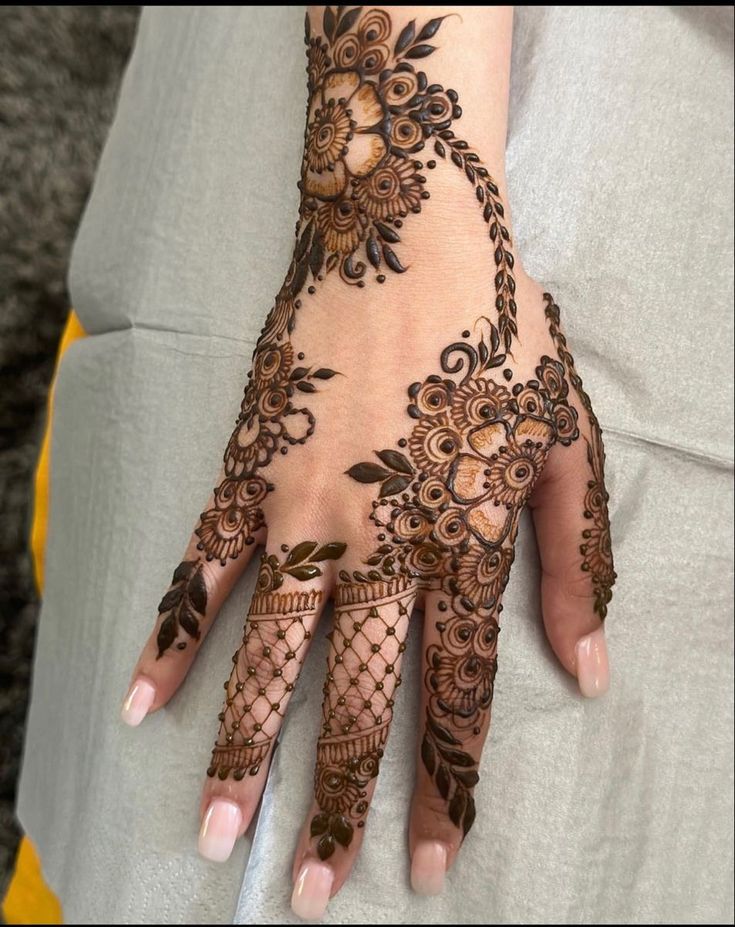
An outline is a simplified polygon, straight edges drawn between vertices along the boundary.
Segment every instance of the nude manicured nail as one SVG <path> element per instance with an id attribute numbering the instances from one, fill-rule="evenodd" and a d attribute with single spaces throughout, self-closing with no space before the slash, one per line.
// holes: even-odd
<path id="1" fill-rule="evenodd" d="M 431 840 L 417 843 L 413 856 L 411 866 L 411 884 L 414 891 L 419 895 L 432 896 L 440 894 L 443 889 L 446 870 L 447 858 L 446 846 Z"/>
<path id="2" fill-rule="evenodd" d="M 576 646 L 576 669 L 580 693 L 587 698 L 594 698 L 602 695 L 608 691 L 610 679 L 607 648 L 603 629 L 599 629 L 580 639 Z"/>
<path id="3" fill-rule="evenodd" d="M 292 911 L 299 917 L 306 920 L 318 920 L 324 915 L 329 899 L 334 878 L 334 874 L 331 868 L 323 863 L 313 860 L 309 860 L 302 866 L 295 884 L 291 901 Z"/>
<path id="4" fill-rule="evenodd" d="M 198 845 L 199 853 L 206 859 L 217 862 L 224 862 L 229 858 L 239 834 L 242 821 L 242 814 L 239 807 L 232 802 L 221 799 L 215 799 L 210 804 L 204 816 L 199 836 Z"/>
<path id="5" fill-rule="evenodd" d="M 144 719 L 148 713 L 154 701 L 156 693 L 155 687 L 148 681 L 138 678 L 131 687 L 123 703 L 121 714 L 122 721 L 133 727 L 138 726 Z"/>

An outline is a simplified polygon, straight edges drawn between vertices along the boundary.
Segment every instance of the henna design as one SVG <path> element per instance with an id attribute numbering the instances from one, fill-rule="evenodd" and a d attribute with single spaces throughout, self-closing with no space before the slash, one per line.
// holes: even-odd
<path id="1" fill-rule="evenodd" d="M 346 472 L 358 482 L 380 484 L 370 517 L 378 530 L 378 545 L 366 561 L 367 571 L 340 572 L 341 581 L 369 589 L 380 581 L 412 581 L 417 586 L 438 593 L 438 642 L 428 646 L 425 685 L 429 696 L 421 754 L 424 767 L 447 805 L 448 818 L 466 835 L 476 818 L 473 790 L 478 781 L 479 741 L 489 720 L 495 680 L 501 599 L 512 565 L 519 516 L 536 483 L 553 444 L 569 445 L 579 437 L 577 412 L 569 402 L 568 358 L 560 349 L 561 361 L 542 355 L 533 379 L 514 383 L 514 372 L 506 366 L 508 325 L 481 317 L 474 328 L 480 335 L 473 344 L 469 329 L 462 333 L 463 340 L 448 345 L 440 356 L 441 373 L 410 385 L 407 413 L 414 422 L 410 435 L 399 440 L 397 448 L 376 451 L 377 460 L 358 463 Z M 585 531 L 587 558 L 594 576 L 599 539 Z M 590 513 L 599 513 L 602 498 L 592 481 L 585 504 Z M 569 376 L 578 390 L 582 382 Z M 502 381 L 492 373 L 502 371 Z"/>
<path id="2" fill-rule="evenodd" d="M 433 139 L 436 154 L 462 171 L 472 186 L 489 229 L 496 269 L 495 282 L 499 332 L 507 353 L 517 332 L 511 241 L 497 184 L 468 143 L 455 135 L 451 126 L 462 114 L 457 92 L 430 81 L 412 62 L 429 57 L 437 48 L 430 44 L 446 17 L 434 17 L 418 30 L 414 19 L 408 23 L 391 43 L 392 21 L 386 10 L 326 6 L 322 23 L 323 36 L 314 34 L 308 13 L 305 26 L 309 99 L 301 182 L 301 221 L 315 230 L 312 268 L 328 273 L 337 268 L 344 281 L 362 286 L 370 265 L 379 283 L 385 282 L 385 269 L 402 274 L 406 269 L 393 247 L 401 242 L 401 230 L 407 215 L 421 213 L 422 201 L 431 198 L 422 169 L 432 170 L 438 165 L 432 158 L 425 163 L 414 158 Z"/>
<path id="3" fill-rule="evenodd" d="M 295 686 L 303 659 L 301 653 L 311 636 L 311 628 L 322 599 L 322 591 L 314 588 L 286 593 L 280 591 L 286 575 L 303 583 L 322 575 L 323 561 L 340 559 L 346 549 L 345 543 L 333 542 L 320 546 L 314 541 L 305 541 L 290 549 L 284 544 L 281 549 L 285 556 L 282 563 L 276 555 L 262 555 L 260 569 L 241 645 L 233 657 L 233 671 L 224 686 L 226 694 L 224 711 L 219 714 L 220 728 L 207 775 L 225 780 L 231 774 L 237 782 L 247 774 L 256 775 L 269 754 L 291 694 Z"/>
<path id="4" fill-rule="evenodd" d="M 549 293 L 544 293 L 545 314 L 553 340 L 569 379 L 589 417 L 592 432 L 591 439 L 587 441 L 587 457 L 592 472 L 584 502 L 584 517 L 594 524 L 582 532 L 583 543 L 579 546 L 583 561 L 581 569 L 589 574 L 592 582 L 595 601 L 595 611 L 602 620 L 606 617 L 608 605 L 612 598 L 612 589 L 617 576 L 614 569 L 608 508 L 609 495 L 604 486 L 604 469 L 605 455 L 602 431 L 580 377 L 575 368 L 573 357 L 568 348 L 567 341 L 560 327 L 560 310 Z"/>
<path id="5" fill-rule="evenodd" d="M 183 561 L 176 569 L 173 575 L 171 586 L 162 599 L 158 607 L 159 615 L 167 615 L 162 620 L 157 636 L 158 653 L 156 659 L 160 659 L 164 652 L 175 643 L 177 650 L 184 650 L 187 645 L 185 640 L 177 641 L 181 629 L 194 641 L 201 639 L 199 623 L 206 611 L 207 593 L 202 571 L 202 564 L 196 561 Z"/>
<path id="6" fill-rule="evenodd" d="M 399 449 L 376 452 L 381 464 L 362 462 L 346 471 L 358 482 L 381 484 L 370 518 L 379 529 L 380 544 L 366 562 L 373 570 L 340 576 L 359 583 L 397 574 L 409 575 L 428 588 L 440 588 L 451 596 L 453 610 L 459 615 L 491 613 L 503 592 L 510 569 L 519 514 L 532 491 L 554 442 L 569 444 L 578 437 L 576 410 L 567 402 L 568 388 L 562 364 L 544 355 L 532 380 L 510 386 L 513 375 L 509 367 L 502 370 L 506 386 L 481 375 L 506 363 L 497 327 L 484 317 L 477 322 L 482 330 L 476 346 L 465 341 L 449 345 L 441 355 L 441 368 L 446 377 L 434 375 L 410 387 L 408 413 L 416 422 L 409 437 L 398 441 Z"/>
<path id="7" fill-rule="evenodd" d="M 290 267 L 258 340 L 240 412 L 224 456 L 225 477 L 214 491 L 214 505 L 201 514 L 195 533 L 204 558 L 221 562 L 237 558 L 266 524 L 262 504 L 275 487 L 263 475 L 276 453 L 286 454 L 292 446 L 304 444 L 315 431 L 315 416 L 300 400 L 337 374 L 332 368 L 306 366 L 303 353 L 295 354 L 291 339 L 305 290 L 311 296 L 325 275 L 338 268 L 342 281 L 362 287 L 369 266 L 380 284 L 386 281 L 385 269 L 402 274 L 406 269 L 393 246 L 399 245 L 404 219 L 421 212 L 422 202 L 430 197 L 422 162 L 414 158 L 433 139 L 436 155 L 460 168 L 473 186 L 494 250 L 497 327 L 492 329 L 508 354 L 517 333 L 513 257 L 498 188 L 477 154 L 450 128 L 462 113 L 456 92 L 433 82 L 412 63 L 429 57 L 437 48 L 430 43 L 446 17 L 435 17 L 419 28 L 412 19 L 392 41 L 393 24 L 386 10 L 358 7 L 325 7 L 322 23 L 323 35 L 313 34 L 308 13 L 306 19 L 308 99 L 304 154 L 300 179 L 301 199 L 294 251 Z M 386 462 L 385 495 L 401 492 L 412 475 Z M 161 653 L 176 642 L 172 621 L 158 643 Z M 428 546 L 415 556 L 432 559 Z M 430 158 L 424 167 L 432 171 L 438 163 Z M 423 436 L 418 432 L 411 440 L 419 444 Z"/>
<path id="8" fill-rule="evenodd" d="M 400 663 L 404 650 L 410 610 L 416 594 L 406 576 L 368 584 L 341 583 L 335 593 L 335 626 L 329 636 L 331 644 L 324 694 L 322 732 L 318 742 L 315 778 L 315 795 L 319 810 L 311 822 L 311 836 L 317 839 L 317 852 L 321 859 L 328 859 L 338 846 L 349 847 L 356 827 L 363 828 L 368 809 L 367 788 L 378 773 L 393 711 L 395 690 L 401 684 Z"/>

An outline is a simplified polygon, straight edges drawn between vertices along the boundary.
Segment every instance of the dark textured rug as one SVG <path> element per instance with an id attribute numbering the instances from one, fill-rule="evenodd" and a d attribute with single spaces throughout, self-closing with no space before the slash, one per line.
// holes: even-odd
<path id="1" fill-rule="evenodd" d="M 19 836 L 13 813 L 15 789 L 22 747 L 37 605 L 28 550 L 32 477 L 44 420 L 45 402 L 59 336 L 69 308 L 65 280 L 70 248 L 114 107 L 121 74 L 132 44 L 139 8 L 132 6 L 0 6 L 0 895 L 4 890 Z"/>

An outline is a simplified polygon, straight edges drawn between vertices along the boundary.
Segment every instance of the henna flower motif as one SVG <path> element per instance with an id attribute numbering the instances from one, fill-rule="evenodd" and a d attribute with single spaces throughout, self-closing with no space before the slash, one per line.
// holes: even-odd
<path id="1" fill-rule="evenodd" d="M 447 473 L 452 463 L 459 453 L 462 442 L 460 435 L 451 427 L 445 416 L 438 416 L 434 418 L 426 418 L 419 421 L 414 428 L 408 442 L 411 455 L 418 470 L 425 473 L 439 476 Z"/>
<path id="2" fill-rule="evenodd" d="M 225 479 L 215 491 L 215 506 L 201 515 L 196 533 L 200 539 L 200 548 L 204 550 L 208 559 L 218 559 L 223 562 L 227 559 L 238 557 L 248 542 L 252 543 L 252 536 L 263 524 L 263 515 L 260 506 L 268 491 L 267 483 L 260 477 L 253 477 L 249 479 Z"/>
<path id="3" fill-rule="evenodd" d="M 563 364 L 546 356 L 541 358 L 541 366 L 536 368 L 536 373 L 544 389 L 551 400 L 564 399 L 568 394 L 569 389 Z"/>
<path id="4" fill-rule="evenodd" d="M 487 479 L 491 495 L 496 502 L 509 507 L 517 508 L 523 505 L 543 467 L 546 455 L 543 449 L 530 443 L 505 447 L 492 462 L 487 471 Z"/>
<path id="5" fill-rule="evenodd" d="M 465 383 L 454 392 L 451 408 L 452 418 L 457 427 L 463 430 L 484 424 L 498 419 L 508 410 L 512 398 L 510 393 L 504 386 L 499 385 L 488 379 L 473 379 Z"/>
<path id="6" fill-rule="evenodd" d="M 381 165 L 368 176 L 363 178 L 356 183 L 354 190 L 354 197 L 359 207 L 372 219 L 382 219 L 404 217 L 410 212 L 420 212 L 422 185 L 411 160 L 391 156 L 385 163 Z"/>
<path id="7" fill-rule="evenodd" d="M 496 655 L 497 627 L 493 620 L 478 622 L 472 617 L 455 616 L 440 627 L 445 647 L 432 646 L 428 652 L 429 668 L 426 681 L 432 694 L 431 698 L 435 714 L 451 714 L 455 724 L 460 727 L 468 726 L 476 722 L 479 714 L 491 705 L 494 681 L 497 665 Z"/>
<path id="8" fill-rule="evenodd" d="M 278 443 L 278 436 L 257 416 L 251 412 L 247 416 L 241 415 L 240 423 L 231 436 L 225 454 L 225 471 L 228 477 L 239 477 L 252 473 L 256 468 L 264 466 L 271 460 Z M 260 403 L 261 397 L 255 394 L 253 398 L 256 403 Z"/>
<path id="9" fill-rule="evenodd" d="M 413 400 L 408 413 L 417 418 L 421 415 L 434 415 L 444 412 L 449 406 L 452 384 L 442 380 L 438 377 L 430 377 L 423 384 L 417 383 L 413 384 L 409 390 L 409 394 Z"/>
<path id="10" fill-rule="evenodd" d="M 414 543 L 425 539 L 429 534 L 431 530 L 431 524 L 427 518 L 419 511 L 409 509 L 402 512 L 398 515 L 393 523 L 392 529 L 395 535 L 406 541 Z"/>
<path id="11" fill-rule="evenodd" d="M 564 445 L 568 445 L 578 438 L 579 432 L 577 425 L 578 418 L 576 410 L 565 401 L 559 400 L 553 406 L 552 412 L 558 440 Z"/>
<path id="12" fill-rule="evenodd" d="M 365 81 L 356 70 L 348 71 L 329 71 L 313 93 L 309 108 L 302 183 L 305 194 L 322 199 L 335 199 L 346 189 L 350 177 L 363 177 L 370 173 L 386 154 L 387 146 L 381 133 L 385 114 L 384 108 L 373 84 Z"/>
<path id="13" fill-rule="evenodd" d="M 443 481 L 436 477 L 431 477 L 421 483 L 418 495 L 418 499 L 419 503 L 429 509 L 438 509 L 451 500 L 451 497 Z"/>
<path id="14" fill-rule="evenodd" d="M 469 526 L 481 542 L 488 544 L 499 544 L 511 529 L 519 508 L 526 500 L 543 466 L 548 449 L 554 438 L 553 426 L 545 420 L 525 417 L 519 419 L 513 430 L 504 420 L 475 428 L 468 436 L 468 442 L 476 454 L 461 453 L 451 469 L 450 489 L 457 502 L 467 506 L 465 517 Z"/>
<path id="15" fill-rule="evenodd" d="M 412 547 L 405 558 L 404 565 L 409 575 L 424 579 L 430 579 L 442 574 L 445 559 L 445 554 L 439 546 L 430 542 L 425 542 Z"/>
<path id="16" fill-rule="evenodd" d="M 353 805 L 360 800 L 360 787 L 347 772 L 338 766 L 322 766 L 318 771 L 315 786 L 316 799 L 321 810 L 330 813 L 347 813 Z"/>
<path id="17" fill-rule="evenodd" d="M 475 546 L 460 558 L 456 578 L 459 591 L 473 603 L 475 607 L 492 607 L 501 595 L 506 585 L 513 559 L 512 547 L 505 546 L 494 549 Z"/>
<path id="18" fill-rule="evenodd" d="M 447 547 L 456 547 L 469 538 L 469 531 L 462 512 L 459 508 L 446 508 L 436 521 L 433 528 L 434 537 L 438 544 Z"/>
<path id="19" fill-rule="evenodd" d="M 328 250 L 343 253 L 351 253 L 356 249 L 364 235 L 367 221 L 363 213 L 357 209 L 355 203 L 350 199 L 344 197 L 337 200 L 323 203 L 317 211 L 317 225 Z"/>
<path id="20" fill-rule="evenodd" d="M 293 349 L 290 342 L 279 344 L 265 344 L 257 350 L 253 363 L 253 381 L 259 389 L 287 380 L 293 361 Z"/>

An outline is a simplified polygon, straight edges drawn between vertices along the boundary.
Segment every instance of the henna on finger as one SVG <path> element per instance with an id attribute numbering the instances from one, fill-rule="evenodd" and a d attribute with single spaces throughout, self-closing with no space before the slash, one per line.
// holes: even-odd
<path id="1" fill-rule="evenodd" d="M 393 713 L 395 692 L 401 683 L 400 668 L 411 610 L 416 594 L 415 585 L 404 576 L 373 583 L 339 583 L 335 595 L 335 622 L 331 632 L 327 679 L 324 688 L 322 731 L 318 741 L 315 780 L 315 799 L 320 811 L 311 819 L 310 830 L 319 857 L 324 860 L 332 856 L 338 846 L 347 849 L 352 841 L 355 829 L 364 827 L 369 805 L 369 790 L 378 773 Z"/>
<path id="2" fill-rule="evenodd" d="M 285 544 L 281 546 L 282 559 L 274 554 L 263 554 L 255 592 L 252 599 L 241 645 L 233 657 L 233 668 L 229 679 L 225 684 L 225 705 L 219 716 L 220 728 L 207 775 L 224 780 L 231 774 L 237 782 L 247 774 L 256 775 L 267 758 L 278 733 L 287 704 L 295 687 L 323 597 L 322 589 L 314 587 L 282 592 L 284 581 L 289 577 L 303 584 L 321 576 L 324 561 L 340 559 L 346 548 L 346 544 L 335 542 L 322 545 L 307 540 L 290 549 Z"/>
<path id="3" fill-rule="evenodd" d="M 545 292 L 544 297 L 546 319 L 559 356 L 565 368 L 568 378 L 588 416 L 591 428 L 591 439 L 587 440 L 587 457 L 591 472 L 584 504 L 584 518 L 592 522 L 592 526 L 583 530 L 580 551 L 583 558 L 581 569 L 590 574 L 595 602 L 595 611 L 602 620 L 606 617 L 608 606 L 612 598 L 612 588 L 617 577 L 614 568 L 608 507 L 609 495 L 605 489 L 604 478 L 605 453 L 601 427 L 592 407 L 591 400 L 575 367 L 574 360 L 560 326 L 560 311 L 551 294 Z"/>
<path id="4" fill-rule="evenodd" d="M 483 316 L 475 324 L 475 338 L 469 330 L 440 354 L 440 372 L 410 386 L 407 413 L 414 423 L 409 434 L 397 442 L 397 447 L 376 452 L 377 461 L 358 462 L 346 472 L 359 483 L 380 484 L 370 517 L 378 530 L 376 550 L 367 558 L 366 571 L 340 572 L 341 580 L 367 584 L 402 575 L 438 596 L 437 640 L 427 648 L 425 683 L 429 701 L 420 755 L 453 824 L 466 836 L 477 814 L 472 794 L 478 779 L 478 760 L 493 697 L 502 594 L 509 578 L 519 518 L 555 443 L 569 445 L 579 437 L 577 412 L 570 403 L 566 364 L 542 355 L 534 378 L 520 382 L 507 364 L 507 351 L 498 326 Z"/>

